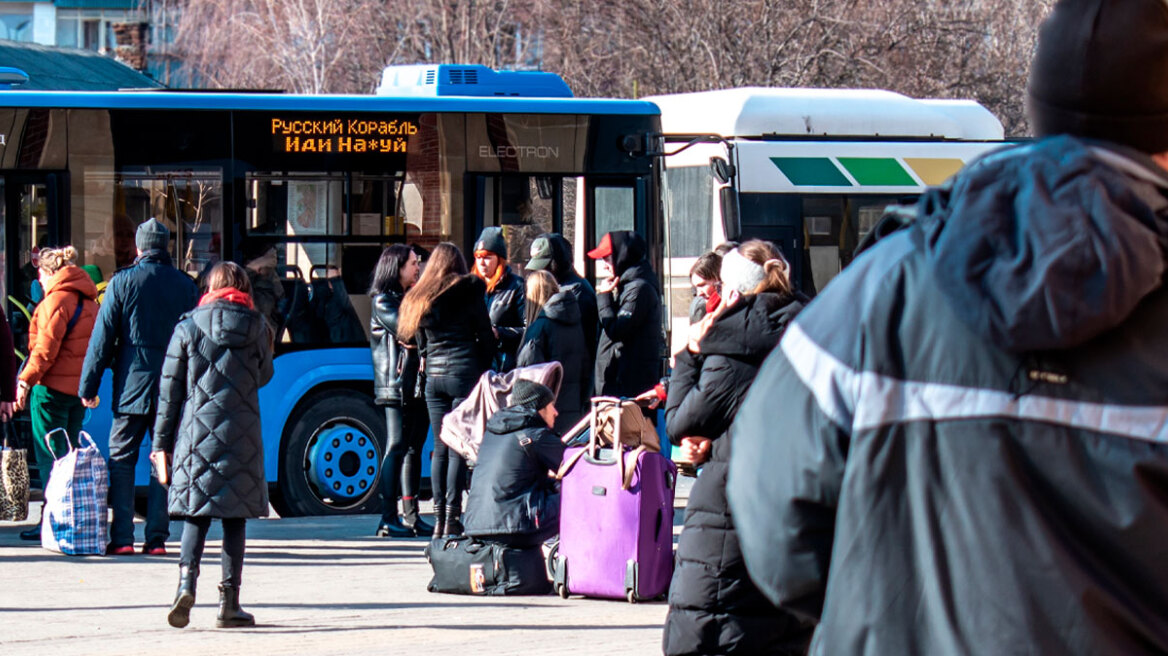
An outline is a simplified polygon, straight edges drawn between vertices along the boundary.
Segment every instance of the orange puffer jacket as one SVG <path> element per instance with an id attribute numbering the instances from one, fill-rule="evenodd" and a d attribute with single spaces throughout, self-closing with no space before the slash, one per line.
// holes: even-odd
<path id="1" fill-rule="evenodd" d="M 96 285 L 85 271 L 76 266 L 70 265 L 61 269 L 45 282 L 45 298 L 38 304 L 33 314 L 29 334 L 29 360 L 18 378 L 31 386 L 41 384 L 56 391 L 77 396 L 83 363 L 98 311 Z M 66 329 L 76 310 L 78 301 L 83 303 L 81 314 L 66 338 Z"/>

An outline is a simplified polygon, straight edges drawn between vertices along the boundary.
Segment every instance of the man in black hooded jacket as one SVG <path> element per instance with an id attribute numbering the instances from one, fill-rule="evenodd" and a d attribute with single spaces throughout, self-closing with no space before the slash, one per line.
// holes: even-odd
<path id="1" fill-rule="evenodd" d="M 560 233 L 548 233 L 534 239 L 530 248 L 530 259 L 525 268 L 530 271 L 539 270 L 547 270 L 554 276 L 562 291 L 572 294 L 579 306 L 585 341 L 588 349 L 588 364 L 590 371 L 595 361 L 599 328 L 597 295 L 591 284 L 576 271 L 573 265 L 572 246 Z"/>
<path id="2" fill-rule="evenodd" d="M 664 339 L 661 320 L 662 304 L 659 282 L 647 258 L 647 244 L 641 236 L 631 231 L 616 231 L 605 234 L 596 248 L 588 252 L 589 257 L 603 261 L 612 275 L 598 285 L 597 293 L 600 333 L 596 363 L 594 388 L 597 395 L 625 397 L 634 397 L 654 387 L 660 378 Z"/>
<path id="3" fill-rule="evenodd" d="M 1041 29 L 1029 86 L 1029 112 L 1040 141 L 995 152 L 968 166 L 943 188 L 928 192 L 917 205 L 918 219 L 856 258 L 795 321 L 761 370 L 736 419 L 729 477 L 729 499 L 746 564 L 758 588 L 780 606 L 819 622 L 810 654 L 1168 654 L 1168 401 L 1168 289 L 1164 288 L 1168 245 L 1168 5 L 1162 0 L 1061 0 Z"/>

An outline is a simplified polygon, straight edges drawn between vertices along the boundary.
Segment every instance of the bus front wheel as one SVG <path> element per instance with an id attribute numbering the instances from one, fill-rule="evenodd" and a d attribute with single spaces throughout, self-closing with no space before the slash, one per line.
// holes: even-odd
<path id="1" fill-rule="evenodd" d="M 384 416 L 367 395 L 351 390 L 330 390 L 314 396 L 294 416 L 285 432 L 285 442 L 282 448 L 278 492 L 273 502 L 281 516 L 294 516 L 369 513 L 379 511 L 378 478 L 386 441 L 386 428 Z"/>

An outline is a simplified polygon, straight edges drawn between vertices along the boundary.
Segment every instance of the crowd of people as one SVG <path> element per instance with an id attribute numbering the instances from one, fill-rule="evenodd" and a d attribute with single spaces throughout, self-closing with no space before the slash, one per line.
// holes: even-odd
<path id="1" fill-rule="evenodd" d="M 1001 653 L 1151 654 L 1168 652 L 1168 575 L 1161 565 L 1168 515 L 1168 413 L 1162 400 L 1164 319 L 1168 314 L 1168 5 L 1159 0 L 1059 0 L 1042 28 L 1028 90 L 1029 113 L 1039 139 L 988 154 L 920 198 L 911 222 L 903 212 L 812 303 L 793 286 L 789 263 L 775 245 L 758 239 L 726 244 L 697 258 L 689 277 L 695 292 L 686 344 L 675 356 L 668 384 L 660 384 L 662 291 L 643 238 L 631 231 L 608 232 L 588 254 L 598 265 L 596 289 L 574 270 L 571 244 L 558 233 L 535 238 L 522 278 L 511 266 L 503 229 L 485 228 L 467 259 L 456 245 L 386 247 L 372 275 L 370 328 L 375 401 L 385 409 L 388 444 L 381 471 L 379 536 L 451 538 L 463 535 L 520 549 L 538 546 L 558 532 L 559 504 L 553 472 L 564 454 L 563 432 L 588 414 L 591 396 L 637 397 L 664 405 L 665 431 L 686 462 L 701 470 L 688 501 L 669 593 L 662 651 L 672 654 Z M 0 370 L 0 419 L 28 407 L 35 433 L 77 432 L 105 367 L 114 370 L 114 426 L 110 439 L 111 555 L 135 553 L 132 520 L 133 472 L 141 439 L 153 430 L 151 495 L 143 552 L 165 554 L 168 516 L 183 519 L 179 585 L 167 619 L 176 628 L 188 624 L 210 520 L 223 521 L 219 627 L 254 625 L 239 601 L 247 519 L 268 514 L 257 391 L 272 375 L 273 325 L 251 298 L 253 273 L 229 262 L 214 266 L 202 291 L 169 264 L 167 228 L 151 220 L 138 228 L 136 263 L 112 279 L 99 309 L 96 286 L 71 247 L 40 251 L 39 279 L 44 295 L 32 318 L 28 361 L 20 372 Z M 520 378 L 504 407 L 488 419 L 473 477 L 460 454 L 437 439 L 432 455 L 433 525 L 421 518 L 418 502 L 423 441 L 470 392 L 484 372 L 557 361 L 564 377 L 557 388 Z M 52 456 L 38 445 L 36 464 L 46 479 Z M 0 316 L 0 350 L 12 341 Z"/>

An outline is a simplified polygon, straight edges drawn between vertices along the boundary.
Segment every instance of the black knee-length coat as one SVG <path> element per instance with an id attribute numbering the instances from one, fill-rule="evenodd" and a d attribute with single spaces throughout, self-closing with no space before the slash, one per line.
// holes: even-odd
<path id="1" fill-rule="evenodd" d="M 174 453 L 168 510 L 175 517 L 254 518 L 268 515 L 268 487 L 265 475 L 258 391 L 273 375 L 270 328 L 261 314 L 239 303 L 221 300 L 197 307 L 179 323 L 170 342 L 162 371 L 153 449 Z"/>
<path id="2" fill-rule="evenodd" d="M 677 553 L 677 562 L 669 592 L 669 610 L 665 624 L 663 644 L 665 655 L 770 654 L 803 654 L 812 629 L 771 604 L 752 583 L 747 573 L 725 493 L 732 440 L 727 431 L 762 362 L 779 341 L 784 330 L 804 304 L 795 297 L 766 293 L 746 297 L 716 319 L 700 343 L 700 353 L 685 351 L 678 354 L 670 382 L 666 413 L 667 432 L 671 441 L 678 445 L 684 436 L 713 438 L 711 455 L 691 491 Z"/>

